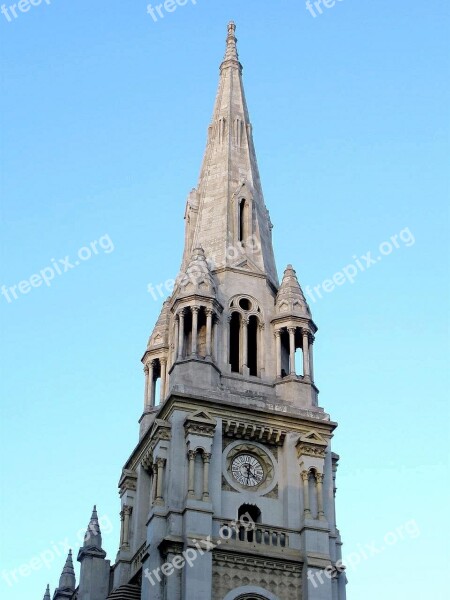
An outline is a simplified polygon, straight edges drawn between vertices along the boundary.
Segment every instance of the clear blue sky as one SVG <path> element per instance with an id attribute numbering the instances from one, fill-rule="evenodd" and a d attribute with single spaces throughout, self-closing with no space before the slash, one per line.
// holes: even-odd
<path id="1" fill-rule="evenodd" d="M 448 3 L 436 0 L 343 0 L 314 18 L 301 0 L 197 0 L 154 22 L 146 10 L 146 1 L 51 0 L 11 19 L 0 13 L 0 37 L 3 49 L 1 108 L 2 134 L 2 266 L 0 284 L 8 288 L 25 281 L 17 298 L 0 296 L 2 327 L 2 478 L 0 596 L 6 600 L 41 599 L 47 582 L 55 589 L 64 560 L 64 556 L 8 585 L 4 576 L 66 540 L 78 551 L 77 531 L 86 527 L 93 502 L 114 528 L 103 537 L 109 558 L 115 560 L 119 531 L 117 484 L 122 465 L 136 443 L 143 400 L 143 376 L 140 358 L 161 306 L 145 289 L 176 275 L 182 252 L 185 197 L 197 180 L 222 59 L 227 21 L 234 18 L 266 200 L 274 223 L 274 243 L 279 272 L 292 261 L 304 287 L 318 285 L 369 251 L 377 259 L 380 245 L 407 228 L 396 247 L 379 262 L 311 304 L 317 326 L 315 363 L 321 403 L 339 424 L 333 447 L 342 456 L 338 478 L 338 519 L 344 542 L 344 555 L 359 553 L 360 564 L 349 570 L 348 600 L 444 598 L 444 540 L 448 439 L 448 132 L 449 118 Z M 29 277 L 52 265 L 53 258 L 61 271 L 48 286 L 33 287 Z M 64 273 L 79 251 L 97 240 L 97 253 Z M 374 556 L 366 547 L 374 543 L 385 548 Z"/>

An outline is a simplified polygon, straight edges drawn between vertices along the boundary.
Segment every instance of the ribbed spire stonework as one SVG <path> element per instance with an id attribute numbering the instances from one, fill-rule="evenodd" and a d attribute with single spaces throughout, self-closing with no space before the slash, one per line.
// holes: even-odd
<path id="1" fill-rule="evenodd" d="M 236 64 L 242 72 L 242 66 L 239 62 L 238 54 L 237 49 L 237 38 L 235 37 L 236 25 L 232 20 L 228 25 L 228 34 L 226 42 L 226 51 L 225 55 L 224 60 L 221 66 L 221 70 L 226 67 L 231 65 L 230 63 Z"/>
<path id="2" fill-rule="evenodd" d="M 288 265 L 284 273 L 282 282 L 277 295 L 276 304 L 277 313 L 303 317 L 311 320 L 311 312 L 300 285 L 296 276 L 296 272 L 291 265 Z"/>
<path id="3" fill-rule="evenodd" d="M 83 546 L 78 553 L 77 560 L 81 562 L 86 555 L 94 555 L 103 558 L 106 556 L 106 552 L 102 548 L 102 539 L 100 526 L 96 506 L 94 505 L 91 517 L 84 538 Z"/>
<path id="4" fill-rule="evenodd" d="M 216 293 L 216 286 L 207 261 L 205 253 L 201 245 L 197 244 L 193 251 L 185 272 L 181 273 L 177 280 L 177 285 L 174 292 L 174 296 L 178 298 L 194 294 L 199 294 L 203 296 L 215 297 Z"/>
<path id="5" fill-rule="evenodd" d="M 84 547 L 96 547 L 101 549 L 102 545 L 102 540 L 100 527 L 97 514 L 96 505 L 94 505 L 90 521 L 85 535 L 84 542 Z"/>
<path id="6" fill-rule="evenodd" d="M 55 591 L 53 596 L 53 600 L 64 600 L 67 598 L 71 598 L 76 586 L 75 573 L 73 565 L 72 550 L 70 550 L 66 560 L 59 582 L 59 586 Z"/>
<path id="7" fill-rule="evenodd" d="M 249 258 L 254 269 L 267 277 L 275 288 L 278 282 L 271 237 L 271 222 L 264 200 L 253 140 L 252 131 L 242 80 L 242 67 L 238 58 L 234 23 L 229 23 L 225 56 L 220 68 L 220 80 L 211 124 L 209 128 L 207 145 L 197 188 L 190 193 L 186 211 L 186 238 L 182 272 L 186 269 L 194 248 L 202 245 L 209 263 L 214 264 L 214 269 L 239 266 L 235 253 L 227 249 L 239 247 L 243 257 Z M 245 225 L 239 222 L 239 206 L 242 200 L 246 201 Z"/>
<path id="8" fill-rule="evenodd" d="M 151 334 L 147 344 L 147 349 L 150 350 L 156 348 L 156 347 L 167 346 L 168 342 L 169 314 L 169 302 L 166 300 L 163 304 L 163 306 L 157 322 Z"/>

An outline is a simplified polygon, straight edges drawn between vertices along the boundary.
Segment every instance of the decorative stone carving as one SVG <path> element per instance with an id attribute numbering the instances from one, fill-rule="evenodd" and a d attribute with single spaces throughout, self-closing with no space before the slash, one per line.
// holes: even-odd
<path id="1" fill-rule="evenodd" d="M 328 442 L 320 434 L 315 431 L 310 431 L 310 432 L 301 436 L 296 445 L 298 457 L 308 456 L 323 459 L 325 458 Z"/>
<path id="2" fill-rule="evenodd" d="M 213 551 L 213 581 L 214 597 L 223 598 L 231 591 L 241 587 L 252 585 L 266 590 L 284 600 L 298 600 L 301 596 L 301 586 L 302 562 L 296 562 L 257 558 L 247 555 Z M 253 598 L 255 594 L 249 594 Z"/>
<path id="3" fill-rule="evenodd" d="M 217 422 L 205 411 L 198 411 L 192 415 L 186 417 L 184 425 L 186 435 L 204 436 L 213 438 Z"/>
<path id="4" fill-rule="evenodd" d="M 268 426 L 266 424 L 249 421 L 238 421 L 233 419 L 223 420 L 223 432 L 225 436 L 238 439 L 252 440 L 267 444 L 282 446 L 286 437 L 287 433 L 285 430 Z"/>
<path id="5" fill-rule="evenodd" d="M 137 475 L 133 470 L 123 469 L 119 484 L 120 495 L 122 496 L 126 491 L 136 491 L 137 485 Z"/>

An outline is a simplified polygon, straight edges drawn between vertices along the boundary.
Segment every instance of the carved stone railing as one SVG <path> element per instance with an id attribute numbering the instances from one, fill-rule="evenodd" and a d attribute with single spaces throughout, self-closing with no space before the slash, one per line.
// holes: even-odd
<path id="1" fill-rule="evenodd" d="M 227 543 L 246 544 L 267 546 L 280 549 L 289 548 L 289 535 L 288 530 L 278 527 L 260 524 L 254 524 L 254 527 L 246 526 L 236 526 L 235 522 L 223 520 L 220 522 L 221 532 L 222 544 Z"/>
<path id="2" fill-rule="evenodd" d="M 147 546 L 147 542 L 144 542 L 140 548 L 138 550 L 134 556 L 131 562 L 131 570 L 132 574 L 136 573 L 141 567 L 142 561 L 142 559 L 146 553 Z"/>

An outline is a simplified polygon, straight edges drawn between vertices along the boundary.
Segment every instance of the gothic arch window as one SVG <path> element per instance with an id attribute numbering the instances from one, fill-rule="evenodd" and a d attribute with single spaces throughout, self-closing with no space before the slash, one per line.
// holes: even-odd
<path id="1" fill-rule="evenodd" d="M 229 360 L 231 367 L 231 371 L 239 373 L 240 371 L 240 361 L 241 333 L 241 315 L 237 312 L 233 312 L 231 317 L 230 324 L 230 355 Z"/>
<path id="2" fill-rule="evenodd" d="M 253 504 L 242 504 L 238 511 L 238 521 L 242 521 L 244 523 L 251 523 L 258 524 L 262 522 L 262 514 L 260 510 L 257 505 Z M 245 540 L 249 542 L 254 542 L 254 529 L 247 530 L 249 529 L 243 525 L 239 530 L 238 536 L 241 541 Z"/>
<path id="3" fill-rule="evenodd" d="M 249 237 L 248 226 L 248 204 L 245 198 L 244 198 L 239 201 L 239 214 L 238 237 L 238 242 L 244 242 Z"/>
<path id="4" fill-rule="evenodd" d="M 261 511 L 256 504 L 247 504 L 247 503 L 240 506 L 238 510 L 238 521 L 242 518 L 247 516 L 255 523 L 261 523 L 262 515 Z"/>
<path id="5" fill-rule="evenodd" d="M 231 372 L 239 373 L 256 377 L 260 376 L 260 372 L 263 367 L 264 359 L 262 353 L 263 339 L 263 315 L 257 301 L 253 298 L 245 296 L 237 296 L 232 299 L 229 304 L 231 312 L 229 327 L 229 361 Z"/>
<path id="6" fill-rule="evenodd" d="M 289 335 L 287 330 L 283 329 L 280 334 L 281 342 L 281 377 L 285 377 L 289 375 L 290 371 L 289 358 Z"/>
<path id="7" fill-rule="evenodd" d="M 153 376 L 153 382 L 152 391 L 153 397 L 151 398 L 151 402 L 152 406 L 157 406 L 160 404 L 160 400 L 161 392 L 160 393 L 161 385 L 161 363 L 159 359 L 156 359 L 153 364 L 154 364 L 152 376 Z"/>
<path id="8" fill-rule="evenodd" d="M 258 376 L 258 330 L 259 320 L 255 315 L 251 315 L 248 321 L 247 346 L 247 363 L 249 370 L 251 376 Z"/>

